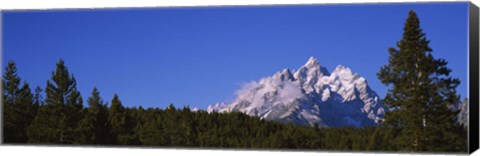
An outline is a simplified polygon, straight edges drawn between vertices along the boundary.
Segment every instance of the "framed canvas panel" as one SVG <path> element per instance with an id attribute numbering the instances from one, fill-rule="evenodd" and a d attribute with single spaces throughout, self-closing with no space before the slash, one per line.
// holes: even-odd
<path id="1" fill-rule="evenodd" d="M 65 147 L 149 150 L 153 149 L 186 150 L 239 151 L 328 153 L 403 154 L 471 154 L 479 148 L 479 45 L 478 8 L 474 3 L 465 1 L 447 2 L 354 3 L 344 4 L 287 4 L 151 7 L 75 9 L 7 9 L 1 11 L 2 51 L 2 107 L 2 145 L 17 147 Z"/>

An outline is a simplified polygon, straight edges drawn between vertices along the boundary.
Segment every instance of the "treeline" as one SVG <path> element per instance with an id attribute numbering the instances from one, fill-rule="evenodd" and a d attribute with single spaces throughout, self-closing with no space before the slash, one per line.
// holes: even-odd
<path id="1" fill-rule="evenodd" d="M 96 145 L 162 146 L 185 147 L 204 147 L 217 148 L 221 147 L 244 148 L 259 148 L 276 149 L 281 148 L 355 150 L 370 150 L 377 149 L 378 144 L 368 143 L 376 128 L 366 128 L 362 129 L 344 128 L 321 129 L 316 126 L 303 126 L 264 120 L 237 112 L 227 113 L 208 113 L 202 110 L 193 112 L 189 107 L 177 108 L 170 104 L 166 109 L 134 107 L 129 108 L 124 107 L 118 95 L 114 95 L 109 105 L 103 101 L 97 88 L 93 88 L 92 92 L 87 99 L 87 107 L 84 106 L 81 94 L 77 91 L 75 78 L 69 72 L 62 59 L 57 64 L 56 70 L 52 72 L 52 78 L 48 82 L 45 90 L 46 98 L 41 97 L 42 89 L 36 86 L 35 93 L 31 93 L 28 82 L 20 83 L 21 79 L 16 73 L 17 69 L 13 61 L 8 63 L 3 77 L 4 117 L 4 131 L 3 138 L 4 143 L 55 144 Z"/>
<path id="2" fill-rule="evenodd" d="M 8 62 L 3 79 L 3 95 L 4 99 L 3 112 L 4 143 L 99 145 L 157 146 L 164 147 L 201 147 L 216 148 L 295 149 L 329 150 L 380 151 L 397 151 L 402 149 L 390 141 L 396 137 L 394 131 L 383 126 L 377 127 L 355 128 L 318 128 L 318 126 L 303 126 L 264 120 L 237 112 L 227 113 L 208 113 L 202 110 L 193 112 L 189 107 L 177 108 L 170 104 L 166 109 L 134 107 L 124 107 L 118 95 L 114 95 L 109 104 L 103 101 L 97 88 L 93 88 L 92 92 L 87 99 L 87 106 L 84 106 L 82 96 L 76 88 L 76 79 L 69 72 L 62 59 L 57 64 L 56 70 L 52 72 L 52 78 L 48 82 L 45 90 L 46 98 L 41 97 L 42 89 L 37 86 L 33 94 L 27 82 L 20 83 L 21 79 L 16 73 L 17 69 L 14 62 Z M 464 138 L 458 138 L 451 140 L 453 142 L 440 142 L 438 146 L 444 147 L 443 151 L 466 151 L 466 129 L 459 129 L 459 134 L 465 134 Z"/>

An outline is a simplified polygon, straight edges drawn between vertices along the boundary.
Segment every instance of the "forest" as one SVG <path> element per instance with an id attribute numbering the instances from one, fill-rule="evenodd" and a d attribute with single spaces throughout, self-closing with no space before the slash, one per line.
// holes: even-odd
<path id="1" fill-rule="evenodd" d="M 416 152 L 468 152 L 468 139 L 466 127 L 455 122 L 456 112 L 448 107 L 460 100 L 454 89 L 461 82 L 448 76 L 451 70 L 446 67 L 447 61 L 434 58 L 425 35 L 419 25 L 419 20 L 414 11 L 410 11 L 405 25 L 402 39 L 397 43 L 398 48 L 389 48 L 390 57 L 387 65 L 383 66 L 377 74 L 379 79 L 390 88 L 383 101 L 389 109 L 386 114 L 385 122 L 376 127 L 355 128 L 351 127 L 335 128 L 320 128 L 315 125 L 311 126 L 265 120 L 238 112 L 227 113 L 207 112 L 203 110 L 193 111 L 188 107 L 177 108 L 172 104 L 165 108 L 124 107 L 119 96 L 115 94 L 112 99 L 102 99 L 99 89 L 93 87 L 92 92 L 85 97 L 78 91 L 75 77 L 68 69 L 64 60 L 59 60 L 44 88 L 37 86 L 32 90 L 30 85 L 17 74 L 17 68 L 14 61 L 9 61 L 3 72 L 2 87 L 3 101 L 2 105 L 3 143 L 8 144 L 114 146 L 209 148 L 278 149 L 353 151 Z"/>

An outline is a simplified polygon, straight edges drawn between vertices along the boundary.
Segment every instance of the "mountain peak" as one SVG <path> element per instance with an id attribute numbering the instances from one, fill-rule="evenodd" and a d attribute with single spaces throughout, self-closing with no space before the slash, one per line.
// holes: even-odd
<path id="1" fill-rule="evenodd" d="M 294 79 L 294 77 L 288 68 L 281 71 L 282 72 L 277 72 L 276 76 L 277 75 L 279 75 L 280 79 L 283 80 L 289 80 L 293 81 Z"/>
<path id="2" fill-rule="evenodd" d="M 234 101 L 230 103 L 219 103 L 212 105 L 207 108 L 207 112 L 242 112 L 248 115 L 261 117 L 263 119 L 274 120 L 284 122 L 291 122 L 302 125 L 314 125 L 314 122 L 322 127 L 334 127 L 353 126 L 358 127 L 378 125 L 384 118 L 384 107 L 378 100 L 378 96 L 363 82 L 364 78 L 356 74 L 352 74 L 352 71 L 347 67 L 340 65 L 332 73 L 328 73 L 327 69 L 321 66 L 315 57 L 310 57 L 305 65 L 296 70 L 292 73 L 288 68 L 277 72 L 272 76 L 265 77 L 248 86 L 240 89 Z"/>
<path id="3" fill-rule="evenodd" d="M 353 74 L 350 68 L 347 67 L 342 65 L 338 65 L 334 70 L 332 73 L 344 73 L 348 75 L 353 75 Z"/>
<path id="4" fill-rule="evenodd" d="M 304 66 L 306 67 L 310 67 L 308 68 L 312 67 L 316 67 L 320 66 L 319 61 L 318 63 L 317 59 L 312 56 L 311 56 L 307 62 Z"/>
<path id="5" fill-rule="evenodd" d="M 347 69 L 349 70 L 349 68 L 345 66 L 341 65 L 337 65 L 336 69 L 340 70 Z"/>

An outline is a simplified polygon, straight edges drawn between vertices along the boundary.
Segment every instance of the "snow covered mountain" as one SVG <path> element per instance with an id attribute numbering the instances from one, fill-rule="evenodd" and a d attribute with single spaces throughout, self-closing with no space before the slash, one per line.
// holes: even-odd
<path id="1" fill-rule="evenodd" d="M 464 99 L 463 101 L 459 101 L 459 102 L 454 109 L 455 110 L 460 110 L 460 111 L 457 115 L 457 122 L 466 127 L 468 127 L 468 122 L 469 108 L 469 104 L 468 99 Z"/>
<path id="2" fill-rule="evenodd" d="M 269 77 L 245 84 L 241 89 L 236 92 L 237 96 L 235 100 L 231 103 L 219 103 L 208 106 L 207 111 L 226 112 L 238 111 L 253 116 L 258 116 L 265 119 L 287 122 L 291 121 L 296 124 L 312 125 L 315 123 L 322 127 L 335 127 L 352 126 L 356 127 L 371 126 L 375 126 L 384 119 L 385 107 L 381 104 L 377 94 L 369 87 L 366 80 L 346 67 L 339 65 L 330 74 L 326 68 L 322 67 L 316 59 L 311 57 L 306 64 L 302 66 L 297 70 L 290 71 L 289 69 L 285 69 Z"/>

